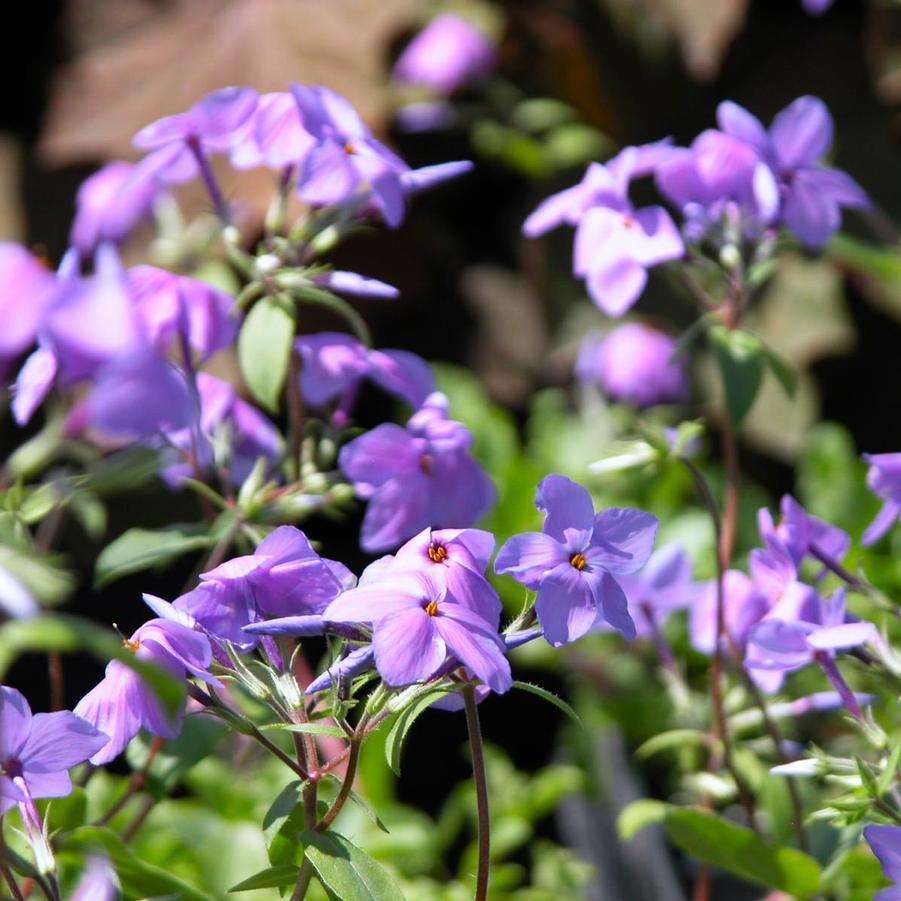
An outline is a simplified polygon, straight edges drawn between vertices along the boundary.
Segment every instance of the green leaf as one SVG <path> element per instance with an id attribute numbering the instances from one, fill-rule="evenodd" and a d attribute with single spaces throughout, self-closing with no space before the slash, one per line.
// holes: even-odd
<path id="1" fill-rule="evenodd" d="M 644 742 L 636 751 L 636 756 L 645 759 L 665 750 L 682 748 L 689 744 L 695 745 L 705 743 L 706 735 L 696 730 L 690 729 L 676 729 L 661 733 Z"/>
<path id="2" fill-rule="evenodd" d="M 437 700 L 449 693 L 449 689 L 444 687 L 427 692 L 420 696 L 407 707 L 399 712 L 387 736 L 385 743 L 385 756 L 390 767 L 395 774 L 400 774 L 400 761 L 402 749 L 407 733 L 417 718 Z"/>
<path id="3" fill-rule="evenodd" d="M 770 370 L 781 386 L 788 397 L 793 398 L 797 392 L 799 376 L 797 370 L 782 357 L 768 347 L 765 347 L 766 360 Z"/>
<path id="4" fill-rule="evenodd" d="M 280 298 L 266 297 L 256 303 L 248 314 L 241 328 L 238 341 L 238 351 L 240 368 L 248 387 L 255 398 L 269 410 L 274 412 L 278 410 L 281 392 L 288 374 L 295 328 L 295 323 L 293 307 Z"/>
<path id="5" fill-rule="evenodd" d="M 639 832 L 648 826 L 663 821 L 672 808 L 670 804 L 653 799 L 642 798 L 629 803 L 619 814 L 616 824 L 618 834 L 622 841 L 629 841 Z"/>
<path id="6" fill-rule="evenodd" d="M 87 851 L 99 848 L 105 852 L 114 866 L 121 883 L 124 895 L 141 897 L 174 896 L 185 901 L 212 901 L 211 896 L 194 888 L 168 870 L 146 862 L 140 858 L 112 831 L 103 827 L 85 826 L 74 831 L 67 839 L 65 845 L 67 849 L 74 847 Z"/>
<path id="7" fill-rule="evenodd" d="M 157 530 L 134 528 L 128 530 L 104 548 L 97 559 L 95 567 L 95 584 L 101 587 L 127 575 L 165 564 L 184 554 L 210 546 L 211 540 L 205 524 L 176 524 Z"/>
<path id="8" fill-rule="evenodd" d="M 260 727 L 264 731 L 273 730 L 324 735 L 347 739 L 347 733 L 342 729 L 339 726 L 316 722 L 309 722 L 307 723 L 294 724 L 284 723 L 273 723 Z"/>
<path id="9" fill-rule="evenodd" d="M 708 331 L 719 365 L 724 383 L 726 403 L 736 425 L 745 417 L 752 407 L 762 380 L 767 360 L 764 344 L 755 336 L 748 332 L 728 329 L 721 326 L 714 326 Z"/>
<path id="10" fill-rule="evenodd" d="M 820 886 L 820 866 L 811 856 L 792 848 L 768 845 L 751 830 L 733 823 L 709 811 L 699 808 L 678 808 L 670 811 L 665 818 L 665 829 L 670 840 L 684 851 L 701 862 L 720 868 L 747 880 L 803 898 L 809 897 L 818 891 Z"/>
<path id="11" fill-rule="evenodd" d="M 277 888 L 295 885 L 299 871 L 299 867 L 292 865 L 285 864 L 271 867 L 261 871 L 228 889 L 229 893 L 233 893 L 273 887 Z"/>
<path id="12" fill-rule="evenodd" d="M 300 836 L 305 849 L 305 855 L 314 868 L 320 880 L 329 892 L 341 901 L 404 901 L 404 896 L 394 879 L 387 870 L 341 835 L 331 832 L 325 834 L 307 831 Z"/>
<path id="13" fill-rule="evenodd" d="M 300 846 L 299 835 L 305 828 L 304 808 L 302 801 L 302 784 L 298 779 L 288 784 L 277 796 L 265 814 L 263 821 L 263 827 L 269 860 L 273 866 L 297 863 Z"/>
<path id="14" fill-rule="evenodd" d="M 569 704 L 553 693 L 539 686 L 529 683 L 514 680 L 511 686 L 531 693 L 554 705 L 574 721 L 578 726 L 583 727 L 581 719 L 576 712 Z"/>
<path id="15" fill-rule="evenodd" d="M 351 788 L 348 796 L 375 825 L 384 833 L 390 834 L 390 832 L 367 799 L 363 797 Z M 336 795 L 342 784 L 342 781 L 332 773 L 326 773 L 320 785 L 320 796 L 325 785 L 335 790 Z"/>

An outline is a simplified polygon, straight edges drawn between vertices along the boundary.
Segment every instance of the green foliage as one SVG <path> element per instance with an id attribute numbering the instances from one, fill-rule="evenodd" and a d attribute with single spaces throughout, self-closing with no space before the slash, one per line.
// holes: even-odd
<path id="1" fill-rule="evenodd" d="M 190 552 L 207 548 L 211 545 L 212 539 L 207 527 L 202 524 L 174 524 L 157 530 L 131 528 L 105 547 L 98 557 L 95 567 L 95 581 L 98 586 L 103 586 L 133 573 L 164 566 L 181 556 Z"/>
<path id="2" fill-rule="evenodd" d="M 390 872 L 345 838 L 335 832 L 321 833 L 306 831 L 301 836 L 305 855 L 312 865 L 318 877 L 332 897 L 341 901 L 404 901 L 404 896 Z"/>
<path id="3" fill-rule="evenodd" d="M 294 307 L 290 302 L 280 297 L 264 297 L 253 306 L 242 325 L 238 341 L 238 354 L 242 374 L 253 396 L 269 411 L 277 411 L 283 387 L 288 374 L 293 344 L 295 325 Z"/>

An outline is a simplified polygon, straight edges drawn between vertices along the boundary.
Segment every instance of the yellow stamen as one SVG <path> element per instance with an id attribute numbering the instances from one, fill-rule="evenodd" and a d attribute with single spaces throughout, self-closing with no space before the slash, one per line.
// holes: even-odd
<path id="1" fill-rule="evenodd" d="M 572 555 L 569 562 L 575 568 L 580 571 L 584 570 L 587 565 L 587 561 L 585 557 L 580 551 Z"/>
<path id="2" fill-rule="evenodd" d="M 419 461 L 421 471 L 427 475 L 432 475 L 433 457 L 428 454 L 422 454 Z"/>
<path id="3" fill-rule="evenodd" d="M 436 544 L 431 544 L 428 549 L 428 555 L 431 560 L 436 563 L 442 563 L 448 556 L 446 548 L 442 545 Z"/>
<path id="4" fill-rule="evenodd" d="M 433 600 L 428 603 L 424 609 L 427 614 L 434 617 L 438 615 L 438 604 L 437 600 Z"/>

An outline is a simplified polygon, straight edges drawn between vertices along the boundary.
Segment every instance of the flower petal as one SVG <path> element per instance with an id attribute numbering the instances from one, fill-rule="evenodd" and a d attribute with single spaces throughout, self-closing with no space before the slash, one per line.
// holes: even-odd
<path id="1" fill-rule="evenodd" d="M 500 549 L 495 561 L 495 572 L 499 574 L 508 574 L 532 589 L 537 589 L 546 574 L 560 564 L 568 564 L 569 554 L 563 544 L 549 534 L 532 532 L 511 536 Z"/>
<path id="2" fill-rule="evenodd" d="M 632 639 L 636 637 L 636 626 L 629 612 L 626 596 L 618 582 L 609 573 L 587 574 L 600 614 L 604 620 L 620 632 L 625 638 Z"/>
<path id="3" fill-rule="evenodd" d="M 568 642 L 577 640 L 589 631 L 597 618 L 598 608 L 589 580 L 576 568 L 566 563 L 557 567 L 549 573 L 540 586 L 534 608 L 550 645 L 558 647 Z"/>
<path id="4" fill-rule="evenodd" d="M 446 645 L 435 629 L 435 619 L 417 605 L 393 613 L 379 621 L 373 636 L 373 646 L 377 669 L 387 685 L 401 686 L 426 679 L 433 674 L 446 657 Z"/>
<path id="5" fill-rule="evenodd" d="M 833 121 L 825 104 L 819 98 L 807 95 L 795 100 L 775 117 L 770 129 L 772 143 L 781 166 L 790 169 L 815 163 L 826 153 L 831 145 L 833 136 Z"/>
<path id="6" fill-rule="evenodd" d="M 29 738 L 19 754 L 27 771 L 37 773 L 52 773 L 67 769 L 85 761 L 107 744 L 109 740 L 107 735 L 99 731 L 90 723 L 68 710 L 51 713 L 38 713 L 33 718 Z"/>
<path id="7" fill-rule="evenodd" d="M 632 573 L 646 564 L 652 551 L 659 523 L 656 517 L 647 512 L 631 508 L 608 508 L 596 514 L 591 539 L 591 545 L 586 553 L 589 564 L 613 573 Z"/>
<path id="8" fill-rule="evenodd" d="M 512 684 L 512 677 L 509 663 L 503 651 L 503 645 L 495 631 L 476 613 L 460 605 L 442 604 L 434 621 L 438 634 L 443 638 L 449 652 L 459 659 L 476 676 L 497 693 L 507 692 Z"/>

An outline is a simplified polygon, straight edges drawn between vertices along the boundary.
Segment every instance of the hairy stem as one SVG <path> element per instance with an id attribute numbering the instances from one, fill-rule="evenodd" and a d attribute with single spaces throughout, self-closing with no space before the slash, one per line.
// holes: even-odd
<path id="1" fill-rule="evenodd" d="M 477 803 L 478 827 L 478 864 L 475 901 L 485 901 L 487 895 L 490 864 L 490 823 L 486 773 L 480 724 L 473 686 L 468 686 L 462 689 L 468 730 Z"/>
<path id="2" fill-rule="evenodd" d="M 322 832 L 328 828 L 340 812 L 350 795 L 355 777 L 362 743 L 357 733 L 351 739 L 347 767 L 342 784 L 336 797 L 332 804 L 315 827 L 315 831 Z"/>

